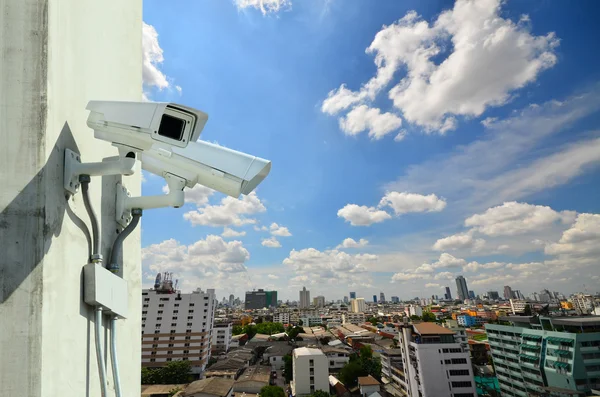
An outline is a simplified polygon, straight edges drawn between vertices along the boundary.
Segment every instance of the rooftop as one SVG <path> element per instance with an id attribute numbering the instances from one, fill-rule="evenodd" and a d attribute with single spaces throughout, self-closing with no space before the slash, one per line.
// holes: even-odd
<path id="1" fill-rule="evenodd" d="M 361 386 L 367 386 L 376 385 L 380 385 L 380 382 L 378 381 L 370 375 L 369 375 L 365 377 L 358 377 L 358 384 Z"/>
<path id="2" fill-rule="evenodd" d="M 293 353 L 295 357 L 302 356 L 313 356 L 324 355 L 324 354 L 320 349 L 312 348 L 302 347 L 300 348 L 294 349 Z"/>
<path id="3" fill-rule="evenodd" d="M 192 382 L 184 391 L 183 396 L 188 396 L 193 395 L 199 393 L 212 395 L 224 397 L 228 395 L 234 384 L 234 380 L 230 379 L 220 378 L 209 378 Z"/>
<path id="4" fill-rule="evenodd" d="M 147 396 L 151 396 L 157 394 L 168 394 L 172 390 L 177 388 L 184 389 L 186 388 L 187 384 L 168 384 L 164 385 L 141 385 L 141 397 Z"/>
<path id="5" fill-rule="evenodd" d="M 452 335 L 456 334 L 453 331 L 436 324 L 435 323 L 423 322 L 424 323 L 414 324 L 413 326 L 416 332 L 422 335 Z"/>
<path id="6" fill-rule="evenodd" d="M 253 367 L 249 367 L 237 380 L 235 383 L 238 384 L 244 382 L 250 381 L 266 383 L 268 384 L 271 374 L 271 366 L 264 366 L 258 365 Z"/>

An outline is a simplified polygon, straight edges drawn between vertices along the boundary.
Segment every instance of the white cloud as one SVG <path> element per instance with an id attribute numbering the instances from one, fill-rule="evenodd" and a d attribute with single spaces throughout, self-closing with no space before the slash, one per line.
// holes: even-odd
<path id="1" fill-rule="evenodd" d="M 255 231 L 268 231 L 269 229 L 265 226 L 264 225 L 259 227 L 259 226 L 254 225 L 256 226 L 253 227 Z"/>
<path id="2" fill-rule="evenodd" d="M 169 83 L 166 77 L 157 67 L 164 61 L 163 51 L 158 42 L 158 35 L 154 27 L 143 22 L 142 29 L 142 42 L 143 60 L 142 75 L 144 84 L 149 87 L 156 87 L 160 89 L 169 88 Z"/>
<path id="3" fill-rule="evenodd" d="M 455 116 L 478 117 L 489 107 L 502 105 L 510 101 L 513 92 L 535 81 L 542 71 L 551 67 L 556 63 L 555 47 L 559 44 L 553 32 L 543 36 L 535 36 L 531 34 L 526 23 L 515 23 L 503 17 L 500 8 L 501 0 L 457 0 L 453 9 L 443 12 L 431 24 L 420 19 L 414 11 L 407 13 L 402 19 L 378 32 L 366 52 L 375 55 L 377 73 L 355 93 L 342 84 L 337 90 L 332 90 L 322 104 L 322 111 L 329 114 L 335 114 L 352 106 L 363 106 L 363 102 L 372 101 L 392 81 L 395 73 L 405 67 L 407 73 L 389 92 L 389 97 L 407 120 L 430 131 L 446 132 L 455 128 L 457 123 Z M 434 60 L 446 47 L 452 51 L 440 61 Z"/>
<path id="4" fill-rule="evenodd" d="M 268 276 L 266 276 L 270 279 L 274 279 L 273 280 L 279 279 L 279 276 L 272 274 L 268 274 Z"/>
<path id="5" fill-rule="evenodd" d="M 470 249 L 473 251 L 477 251 L 482 248 L 485 244 L 485 240 L 481 239 L 474 239 L 472 233 L 464 233 L 462 234 L 456 234 L 443 238 L 437 240 L 433 245 L 432 249 L 438 251 L 442 251 L 462 249 Z"/>
<path id="6" fill-rule="evenodd" d="M 440 284 L 434 283 L 426 283 L 425 286 L 425 288 L 438 288 L 438 289 L 442 287 Z"/>
<path id="7" fill-rule="evenodd" d="M 191 189 L 186 187 L 184 191 L 185 193 L 185 203 L 192 203 L 199 207 L 204 205 L 208 203 L 209 199 L 215 192 L 214 190 L 203 185 L 197 184 Z M 167 194 L 169 191 L 168 185 L 164 185 L 162 188 L 163 193 Z"/>
<path id="8" fill-rule="evenodd" d="M 279 241 L 274 236 L 272 237 L 265 239 L 262 240 L 261 244 L 266 247 L 271 248 L 277 248 L 281 247 L 281 245 Z"/>
<path id="9" fill-rule="evenodd" d="M 352 226 L 368 226 L 374 223 L 379 223 L 391 218 L 391 216 L 386 212 L 373 207 L 361 206 L 354 204 L 348 204 L 337 212 L 337 216 L 342 218 L 351 223 Z"/>
<path id="10" fill-rule="evenodd" d="M 189 221 L 195 226 L 199 225 L 214 226 L 239 226 L 256 223 L 255 219 L 245 217 L 242 215 L 250 215 L 266 211 L 265 207 L 254 191 L 248 195 L 243 196 L 241 200 L 229 196 L 222 199 L 220 205 L 207 205 L 196 210 L 185 213 L 184 218 Z"/>
<path id="11" fill-rule="evenodd" d="M 349 238 L 345 238 L 342 243 L 336 247 L 336 249 L 351 248 L 360 248 L 364 247 L 369 244 L 368 240 L 362 238 L 358 241 L 353 240 L 355 239 Z"/>
<path id="12" fill-rule="evenodd" d="M 557 223 L 571 223 L 575 217 L 575 212 L 571 211 L 566 211 L 558 212 L 546 206 L 533 205 L 525 203 L 511 202 L 507 202 L 500 206 L 490 208 L 483 213 L 474 215 L 465 220 L 465 225 L 473 228 L 479 232 L 490 236 L 513 235 L 531 232 L 538 231 Z"/>
<path id="13" fill-rule="evenodd" d="M 600 255 L 600 214 L 594 214 L 584 213 L 578 215 L 572 226 L 564 232 L 558 242 L 546 245 L 545 250 L 545 254 L 556 256 L 561 260 L 570 265 L 582 263 L 584 264 L 591 263 L 598 263 L 598 258 Z"/>
<path id="14" fill-rule="evenodd" d="M 281 226 L 276 223 L 272 223 L 270 226 L 270 233 L 274 236 L 287 237 L 292 236 L 287 227 L 285 227 Z"/>
<path id="15" fill-rule="evenodd" d="M 392 208 L 396 215 L 421 212 L 437 212 L 441 211 L 446 207 L 446 203 L 444 199 L 438 197 L 434 194 L 426 195 L 428 196 L 418 194 L 392 191 L 387 193 L 381 200 L 379 206 L 381 207 L 388 206 Z"/>
<path id="16" fill-rule="evenodd" d="M 445 272 L 441 272 L 435 275 L 434 278 L 436 280 L 445 280 L 449 281 L 455 279 L 456 275 L 450 272 L 446 271 Z"/>
<path id="17" fill-rule="evenodd" d="M 394 140 L 395 142 L 399 142 L 403 141 L 407 134 L 407 132 L 406 130 L 402 130 L 395 136 Z"/>
<path id="18" fill-rule="evenodd" d="M 287 258 L 282 263 L 293 270 L 296 276 L 292 282 L 302 283 L 319 284 L 326 283 L 328 284 L 350 286 L 365 286 L 370 285 L 371 280 L 367 267 L 378 260 L 378 256 L 365 254 L 361 255 L 351 255 L 347 253 L 336 250 L 322 251 L 312 248 L 309 248 L 297 251 L 293 249 Z"/>
<path id="19" fill-rule="evenodd" d="M 223 233 L 220 235 L 223 237 L 228 238 L 245 236 L 247 232 L 243 231 L 237 231 L 227 227 L 225 227 Z"/>
<path id="20" fill-rule="evenodd" d="M 236 4 L 237 8 L 241 10 L 249 8 L 253 8 L 260 11 L 264 15 L 272 13 L 276 14 L 280 11 L 285 9 L 291 7 L 291 0 L 234 0 L 235 5 Z"/>
<path id="21" fill-rule="evenodd" d="M 339 120 L 340 129 L 347 135 L 355 136 L 367 129 L 370 139 L 378 140 L 400 127 L 402 123 L 401 118 L 392 113 L 382 113 L 378 108 L 371 108 L 365 105 L 360 105 L 351 110 L 347 115 Z"/>

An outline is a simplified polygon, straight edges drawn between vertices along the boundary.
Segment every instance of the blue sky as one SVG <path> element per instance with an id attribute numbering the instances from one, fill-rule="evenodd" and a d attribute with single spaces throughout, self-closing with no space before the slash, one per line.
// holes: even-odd
<path id="1" fill-rule="evenodd" d="M 600 159 L 600 53 L 594 50 L 600 30 L 594 18 L 600 8 L 594 1 L 571 3 L 484 0 L 478 1 L 393 1 L 291 0 L 144 1 L 144 93 L 148 100 L 177 102 L 203 110 L 210 118 L 200 138 L 271 160 L 272 172 L 253 194 L 237 200 L 198 186 L 188 194 L 185 208 L 146 211 L 142 222 L 144 285 L 149 285 L 158 271 L 172 271 L 184 290 L 215 287 L 219 296 L 257 288 L 278 289 L 280 298 L 296 300 L 302 286 L 327 299 L 340 299 L 352 290 L 365 297 L 382 292 L 403 297 L 442 295 L 444 285 L 456 291 L 454 276 L 462 274 L 476 294 L 510 285 L 526 294 L 545 288 L 566 293 L 598 289 L 600 242 L 599 165 Z M 144 173 L 143 194 L 159 194 L 165 184 L 163 178 Z"/>

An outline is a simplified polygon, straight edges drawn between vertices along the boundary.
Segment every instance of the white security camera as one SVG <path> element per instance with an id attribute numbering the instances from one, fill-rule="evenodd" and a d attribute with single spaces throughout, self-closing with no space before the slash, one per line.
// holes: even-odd
<path id="1" fill-rule="evenodd" d="M 198 139 L 208 119 L 208 114 L 182 105 L 171 103 L 146 102 L 102 101 L 90 101 L 86 108 L 90 113 L 87 122 L 88 126 L 93 129 L 96 138 L 111 142 L 116 146 L 125 146 L 136 151 L 148 150 L 155 143 L 160 142 L 169 146 L 184 147 Z"/>
<path id="2" fill-rule="evenodd" d="M 87 107 L 90 112 L 87 123 L 94 131 L 95 137 L 110 142 L 119 148 L 120 153 L 137 152 L 143 169 L 166 179 L 168 183 L 170 191 L 166 196 L 154 196 L 130 198 L 122 186 L 118 191 L 117 200 L 117 220 L 125 225 L 130 217 L 130 209 L 137 208 L 143 209 L 170 206 L 178 207 L 183 205 L 183 195 L 180 191 L 186 186 L 190 188 L 200 184 L 236 198 L 243 194 L 248 195 L 266 178 L 271 168 L 270 161 L 203 141 L 197 141 L 208 118 L 207 113 L 174 103 L 99 101 L 90 101 Z"/>

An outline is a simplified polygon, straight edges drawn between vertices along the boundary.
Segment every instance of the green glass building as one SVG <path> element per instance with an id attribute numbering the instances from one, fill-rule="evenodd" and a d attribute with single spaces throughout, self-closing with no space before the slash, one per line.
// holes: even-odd
<path id="1" fill-rule="evenodd" d="M 511 325 L 485 324 L 494 365 L 502 394 L 509 397 L 518 396 L 584 396 L 590 394 L 591 389 L 600 389 L 600 316 L 574 317 L 509 316 L 500 318 L 500 321 Z"/>

